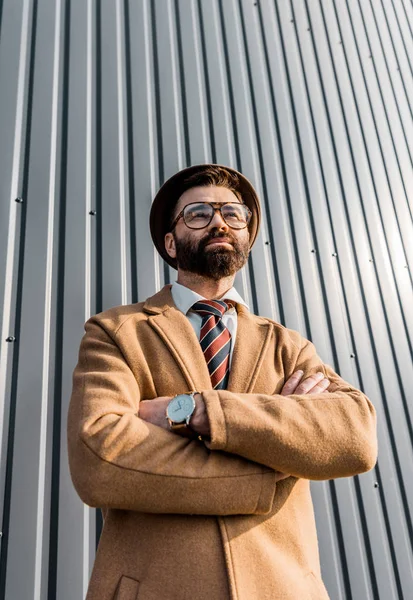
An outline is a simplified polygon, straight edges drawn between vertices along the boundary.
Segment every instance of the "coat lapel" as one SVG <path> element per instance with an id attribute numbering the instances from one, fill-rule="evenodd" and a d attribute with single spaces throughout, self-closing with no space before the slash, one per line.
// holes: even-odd
<path id="1" fill-rule="evenodd" d="M 152 315 L 148 319 L 149 324 L 161 338 L 179 367 L 188 386 L 188 390 L 201 390 L 212 389 L 208 370 L 199 341 L 188 319 L 174 304 L 170 290 L 171 286 L 167 284 L 158 294 L 148 299 L 144 306 L 144 310 Z"/>
<path id="2" fill-rule="evenodd" d="M 238 305 L 238 316 L 236 340 L 228 385 L 228 390 L 233 392 L 248 393 L 252 392 L 267 349 L 269 345 L 272 332 L 272 328 L 269 322 L 259 319 L 253 315 L 242 305 Z"/>

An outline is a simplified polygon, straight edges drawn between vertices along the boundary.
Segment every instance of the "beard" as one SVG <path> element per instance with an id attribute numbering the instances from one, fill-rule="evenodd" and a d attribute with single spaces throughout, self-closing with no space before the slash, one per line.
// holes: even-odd
<path id="1" fill-rule="evenodd" d="M 238 271 L 244 266 L 248 259 L 249 253 L 249 239 L 238 240 L 229 233 L 224 235 L 217 230 L 211 230 L 206 236 L 197 242 L 189 239 L 189 237 L 180 239 L 173 233 L 176 250 L 176 259 L 178 267 L 182 270 L 191 272 L 204 277 L 215 280 L 234 275 Z M 219 247 L 207 249 L 207 245 L 212 239 L 222 237 L 226 237 L 233 248 Z"/>

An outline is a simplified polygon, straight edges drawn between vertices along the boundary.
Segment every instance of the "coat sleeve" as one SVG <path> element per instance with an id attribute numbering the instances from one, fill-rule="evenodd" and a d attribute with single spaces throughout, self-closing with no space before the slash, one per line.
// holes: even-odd
<path id="1" fill-rule="evenodd" d="M 218 515 L 243 514 L 267 514 L 271 509 L 276 487 L 274 470 L 240 457 L 222 452 L 211 452 L 200 442 L 192 441 L 141 420 L 137 415 L 140 397 L 137 381 L 113 338 L 93 318 L 86 323 L 86 333 L 81 342 L 78 363 L 73 374 L 73 387 L 68 416 L 68 446 L 70 470 L 74 485 L 81 499 L 90 506 L 133 510 L 143 512 Z"/>
<path id="2" fill-rule="evenodd" d="M 203 392 L 211 428 L 211 442 L 207 445 L 213 450 L 219 450 L 235 454 L 295 477 L 317 480 L 324 480 L 360 474 L 373 468 L 377 458 L 376 415 L 373 405 L 365 395 L 346 382 L 318 357 L 314 345 L 303 338 L 303 344 L 295 365 L 290 374 L 300 369 L 304 371 L 303 379 L 321 370 L 332 381 L 327 392 L 319 394 L 289 395 L 291 396 L 235 393 L 227 391 L 207 391 Z"/>

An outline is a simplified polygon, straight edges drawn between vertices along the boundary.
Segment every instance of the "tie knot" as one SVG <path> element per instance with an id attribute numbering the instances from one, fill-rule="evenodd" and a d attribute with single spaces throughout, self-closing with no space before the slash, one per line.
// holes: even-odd
<path id="1" fill-rule="evenodd" d="M 191 307 L 193 311 L 198 313 L 203 316 L 212 315 L 216 316 L 218 318 L 222 318 L 223 314 L 230 308 L 234 306 L 234 303 L 230 300 L 203 300 L 198 302 L 197 302 Z"/>

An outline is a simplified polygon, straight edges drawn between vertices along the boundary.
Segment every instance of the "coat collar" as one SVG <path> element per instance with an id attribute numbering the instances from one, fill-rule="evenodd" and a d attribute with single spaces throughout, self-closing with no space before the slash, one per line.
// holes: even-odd
<path id="1" fill-rule="evenodd" d="M 207 390 L 212 388 L 206 363 L 197 337 L 188 319 L 174 304 L 170 285 L 166 285 L 156 294 L 148 299 L 142 309 L 149 314 L 148 320 L 150 325 L 162 339 L 180 368 L 190 390 Z M 244 305 L 237 305 L 238 318 L 237 333 L 228 387 L 228 391 L 241 392 L 248 392 L 252 391 L 266 351 L 268 347 L 272 330 L 270 322 L 251 314 Z"/>

